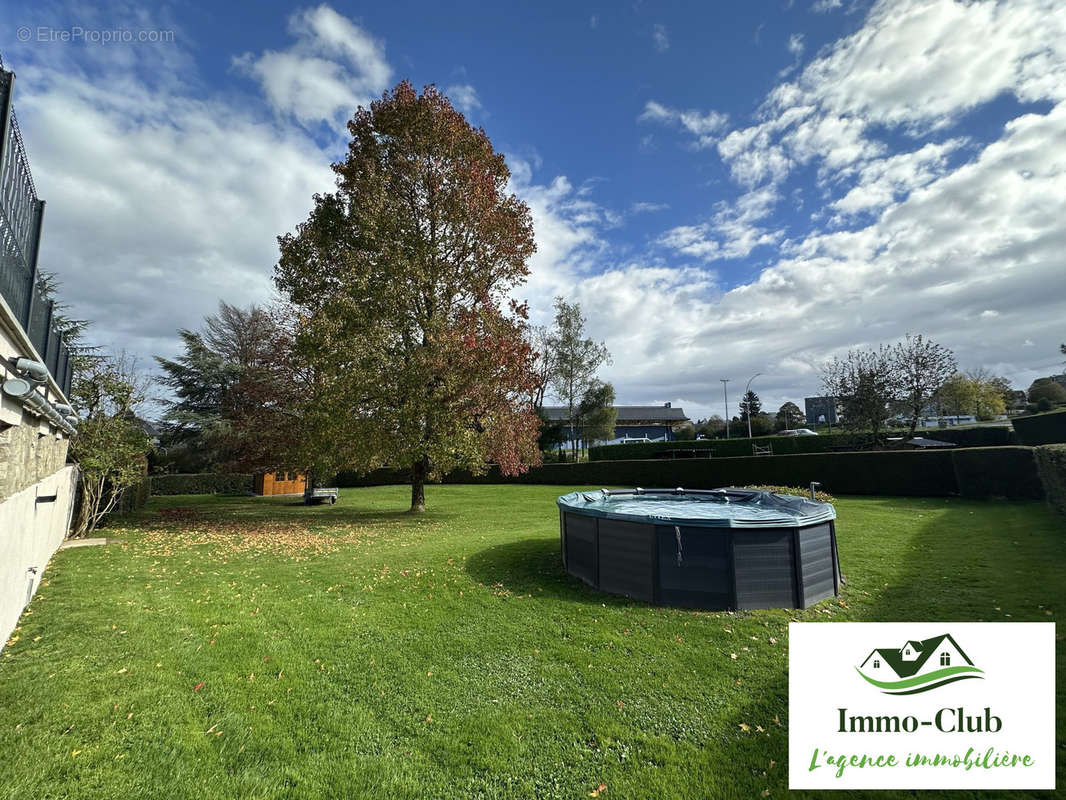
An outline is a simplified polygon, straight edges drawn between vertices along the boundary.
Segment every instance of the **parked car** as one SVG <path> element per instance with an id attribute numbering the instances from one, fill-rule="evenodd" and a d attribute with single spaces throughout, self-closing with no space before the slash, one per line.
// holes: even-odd
<path id="1" fill-rule="evenodd" d="M 779 435 L 784 436 L 817 436 L 819 433 L 806 428 L 802 428 L 798 429 L 786 429 L 781 431 Z"/>
<path id="2" fill-rule="evenodd" d="M 649 437 L 633 437 L 631 438 L 627 437 L 622 439 L 617 443 L 622 444 L 649 443 L 652 441 Z"/>

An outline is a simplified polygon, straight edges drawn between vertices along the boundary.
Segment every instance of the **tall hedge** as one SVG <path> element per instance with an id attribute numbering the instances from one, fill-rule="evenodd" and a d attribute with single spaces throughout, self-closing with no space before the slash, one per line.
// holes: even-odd
<path id="1" fill-rule="evenodd" d="M 1033 446 L 1060 443 L 1066 443 L 1066 409 L 1062 410 L 1013 418 L 1012 424 L 1023 444 Z"/>
<path id="2" fill-rule="evenodd" d="M 1011 447 L 961 449 L 951 451 L 952 460 L 959 494 L 965 497 L 978 498 L 1043 499 L 1045 495 L 1038 471 L 1033 448 L 1015 446 Z"/>
<path id="3" fill-rule="evenodd" d="M 1046 497 L 1049 505 L 1062 513 L 1066 513 L 1066 444 L 1054 444 L 1035 448 L 1036 460 L 1041 481 L 1043 485 Z"/>
<path id="4" fill-rule="evenodd" d="M 769 458 L 759 457 L 712 459 L 603 461 L 572 464 L 547 464 L 515 477 L 504 477 L 493 467 L 482 477 L 456 472 L 444 478 L 444 483 L 522 483 L 573 486 L 577 485 L 710 488 L 733 485 L 764 484 L 806 486 L 813 480 L 821 483 L 825 491 L 834 494 L 993 497 L 1034 500 L 1044 496 L 1031 447 L 1015 447 L 922 451 L 881 451 L 805 454 Z M 338 476 L 338 486 L 360 486 L 402 483 L 407 479 L 403 471 L 380 470 L 365 476 Z"/>
<path id="5" fill-rule="evenodd" d="M 590 460 L 626 460 L 664 457 L 672 450 L 697 451 L 697 456 L 702 451 L 711 450 L 714 458 L 753 456 L 752 445 L 771 446 L 774 455 L 829 452 L 841 449 L 871 449 L 872 441 L 868 434 L 843 432 L 816 436 L 776 436 L 748 438 L 676 441 L 596 446 L 589 449 Z M 918 435 L 953 443 L 960 447 L 1006 446 L 1018 443 L 1015 433 L 1010 427 L 983 426 L 970 428 L 952 428 L 918 431 Z M 902 431 L 891 435 L 906 435 Z"/>
<path id="6" fill-rule="evenodd" d="M 253 488 L 253 479 L 251 474 L 219 474 L 206 473 L 202 474 L 175 474 L 150 476 L 150 494 L 155 495 L 208 494 L 241 494 L 250 493 Z"/>

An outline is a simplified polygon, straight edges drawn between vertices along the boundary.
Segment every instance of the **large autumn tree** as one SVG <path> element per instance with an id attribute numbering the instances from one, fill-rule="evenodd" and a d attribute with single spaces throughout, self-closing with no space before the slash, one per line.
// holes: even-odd
<path id="1" fill-rule="evenodd" d="M 282 236 L 274 281 L 300 318 L 293 349 L 315 378 L 300 415 L 305 445 L 317 450 L 314 467 L 323 475 L 334 468 L 366 471 L 385 465 L 410 469 L 412 512 L 425 510 L 424 482 L 460 467 L 478 473 L 493 460 L 506 475 L 520 472 L 537 460 L 537 418 L 530 402 L 538 387 L 524 306 L 507 299 L 528 275 L 527 259 L 535 252 L 530 209 L 507 190 L 509 170 L 483 130 L 472 128 L 444 95 L 430 85 L 420 94 L 406 81 L 366 108 L 360 108 L 347 126 L 351 136 L 346 159 L 332 166 L 337 176 L 336 192 L 314 197 L 314 209 L 294 234 Z"/>

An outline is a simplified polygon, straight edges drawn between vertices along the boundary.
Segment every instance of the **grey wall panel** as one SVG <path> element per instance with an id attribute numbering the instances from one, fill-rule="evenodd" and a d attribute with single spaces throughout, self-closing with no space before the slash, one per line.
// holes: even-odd
<path id="1" fill-rule="evenodd" d="M 654 560 L 655 556 L 653 534 L 654 528 L 650 525 L 607 519 L 599 519 L 599 586 L 603 590 L 651 602 L 654 598 Z"/>
<path id="2" fill-rule="evenodd" d="M 737 607 L 743 609 L 795 607 L 795 573 L 792 552 L 792 529 L 776 530 L 746 530 L 734 531 L 734 565 L 736 573 L 737 597 Z"/>
<path id="3" fill-rule="evenodd" d="M 590 584 L 596 585 L 597 575 L 596 534 L 596 518 L 566 513 L 565 520 L 566 561 L 568 571 Z"/>
<path id="4" fill-rule="evenodd" d="M 681 528 L 682 559 L 679 565 L 677 555 L 677 536 L 673 526 L 660 526 L 655 529 L 659 554 L 659 600 L 670 605 L 706 608 L 729 608 L 732 604 L 732 571 L 729 546 L 731 532 L 727 529 Z"/>
<path id="5" fill-rule="evenodd" d="M 834 563 L 829 523 L 799 530 L 799 542 L 803 583 L 803 608 L 834 595 Z"/>

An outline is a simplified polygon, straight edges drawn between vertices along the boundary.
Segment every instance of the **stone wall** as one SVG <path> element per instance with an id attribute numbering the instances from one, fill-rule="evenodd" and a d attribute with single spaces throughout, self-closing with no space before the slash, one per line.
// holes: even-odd
<path id="1" fill-rule="evenodd" d="M 26 424 L 5 426 L 0 422 L 0 502 L 30 486 L 34 485 L 61 469 L 65 465 L 69 441 L 65 438 L 58 438 L 53 434 L 43 434 L 37 425 Z"/>

